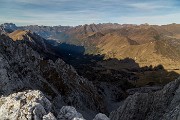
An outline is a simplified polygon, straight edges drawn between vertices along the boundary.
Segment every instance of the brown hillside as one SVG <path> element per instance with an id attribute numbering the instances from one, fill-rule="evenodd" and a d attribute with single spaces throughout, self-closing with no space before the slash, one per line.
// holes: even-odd
<path id="1" fill-rule="evenodd" d="M 15 41 L 20 40 L 24 40 L 24 38 L 26 35 L 27 37 L 30 32 L 29 30 L 17 30 L 9 34 L 9 37 L 13 39 Z"/>

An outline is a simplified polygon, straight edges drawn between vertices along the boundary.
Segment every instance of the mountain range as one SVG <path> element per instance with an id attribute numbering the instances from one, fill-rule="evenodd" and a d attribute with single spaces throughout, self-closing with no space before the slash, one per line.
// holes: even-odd
<path id="1" fill-rule="evenodd" d="M 179 82 L 180 64 L 179 60 L 180 56 L 180 24 L 174 24 L 164 25 L 160 26 L 144 24 L 140 25 L 124 24 L 125 25 L 106 23 L 108 24 L 97 24 L 83 25 L 74 27 L 68 26 L 40 26 L 36 25 L 24 26 L 17 26 L 11 22 L 0 25 L 0 59 L 1 63 L 0 68 L 0 95 L 3 95 L 0 99 L 0 116 L 4 119 L 20 119 L 53 120 L 57 119 L 62 120 L 82 119 L 93 120 L 97 120 L 101 119 L 106 120 L 138 120 L 171 119 L 175 120 L 179 118 L 179 96 Z"/>
<path id="2" fill-rule="evenodd" d="M 180 66 L 179 60 L 180 56 L 179 52 L 180 52 L 179 46 L 180 44 L 180 24 L 175 24 L 163 25 L 161 26 L 144 24 L 140 25 L 124 24 L 125 25 L 106 23 L 108 24 L 94 24 L 78 26 L 74 27 L 66 26 L 56 26 L 52 27 L 48 26 L 40 26 L 34 25 L 18 27 L 13 24 L 6 24 L 2 25 L 8 30 L 9 29 L 13 30 L 18 29 L 30 30 L 30 31 L 34 32 L 44 38 L 49 40 L 53 40 L 59 43 L 66 43 L 80 46 L 84 46 L 85 50 L 85 54 L 89 54 L 98 55 L 96 54 L 105 55 L 105 59 L 112 58 L 123 59 L 128 57 L 134 59 L 141 67 L 146 66 L 151 66 L 149 65 L 156 66 L 161 64 L 168 70 L 173 70 L 180 73 L 178 65 Z"/>

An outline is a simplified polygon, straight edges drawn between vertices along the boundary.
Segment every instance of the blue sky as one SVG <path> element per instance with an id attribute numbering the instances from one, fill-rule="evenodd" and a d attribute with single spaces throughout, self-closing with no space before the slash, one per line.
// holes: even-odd
<path id="1" fill-rule="evenodd" d="M 67 25 L 74 26 L 83 24 L 100 23 L 105 23 L 112 22 L 110 23 L 131 24 L 141 24 L 145 23 L 154 24 L 161 24 L 180 23 L 180 0 L 0 0 L 0 23 L 12 22 L 18 25 L 47 25 L 51 26 L 58 25 Z"/>

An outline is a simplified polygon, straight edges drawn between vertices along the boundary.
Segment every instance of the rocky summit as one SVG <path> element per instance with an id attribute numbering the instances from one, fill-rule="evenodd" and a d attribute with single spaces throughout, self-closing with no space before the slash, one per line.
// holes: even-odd
<path id="1" fill-rule="evenodd" d="M 5 97 L 6 96 L 2 96 L 0 99 L 0 119 L 3 120 L 8 120 L 6 119 L 13 120 L 56 120 L 85 120 L 81 114 L 77 112 L 75 108 L 70 106 L 63 106 L 58 113 L 57 119 L 56 117 L 55 117 L 51 111 L 52 111 L 52 104 L 43 94 L 43 93 L 37 90 L 27 90 L 27 91 L 15 93 Z M 102 114 L 98 114 L 94 119 L 95 120 L 109 120 L 106 115 Z"/>

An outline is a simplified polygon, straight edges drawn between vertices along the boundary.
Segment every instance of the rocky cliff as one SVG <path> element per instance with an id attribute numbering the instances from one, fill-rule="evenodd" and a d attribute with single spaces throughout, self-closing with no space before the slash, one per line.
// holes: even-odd
<path id="1" fill-rule="evenodd" d="M 135 94 L 128 97 L 117 110 L 113 111 L 110 115 L 110 119 L 113 120 L 179 120 L 180 118 L 180 78 L 168 84 L 161 90 L 156 92 L 146 93 L 135 93 Z"/>

